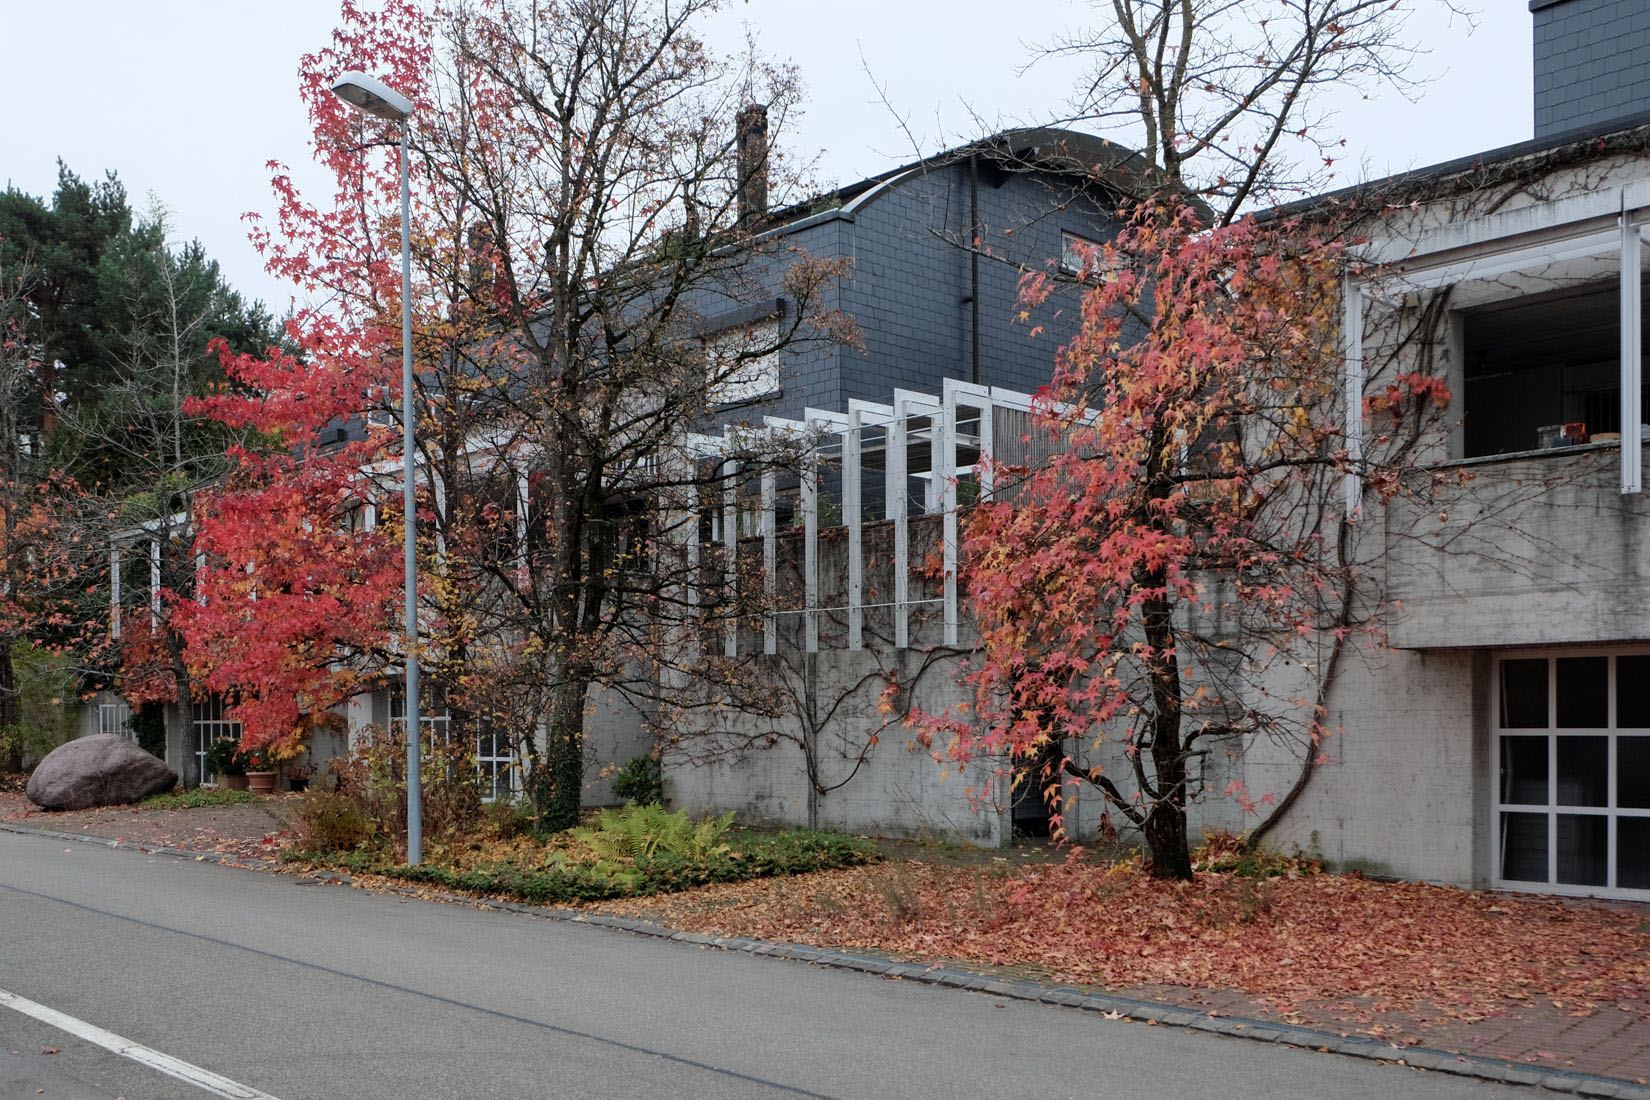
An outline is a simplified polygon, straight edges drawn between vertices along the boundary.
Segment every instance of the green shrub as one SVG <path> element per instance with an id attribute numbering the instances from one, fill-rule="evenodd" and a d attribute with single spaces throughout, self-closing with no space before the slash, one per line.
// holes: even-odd
<path id="1" fill-rule="evenodd" d="M 807 830 L 793 831 L 745 839 L 698 860 L 669 854 L 638 858 L 629 867 L 603 859 L 594 864 L 558 861 L 543 871 L 531 872 L 512 864 L 497 864 L 460 872 L 431 862 L 416 867 L 398 866 L 367 850 L 322 857 L 327 864 L 355 873 L 374 873 L 442 888 L 513 897 L 534 904 L 568 904 L 674 892 L 706 885 L 864 865 L 882 861 L 881 851 L 867 839 Z M 315 852 L 293 851 L 284 856 L 289 859 L 318 858 Z"/>
<path id="2" fill-rule="evenodd" d="M 662 853 L 689 859 L 702 859 L 725 851 L 718 841 L 732 824 L 733 812 L 694 823 L 683 810 L 671 814 L 656 804 L 644 805 L 632 803 L 620 809 L 600 811 L 596 826 L 571 829 L 569 834 L 585 843 L 601 857 L 617 859 L 651 858 Z"/>
<path id="3" fill-rule="evenodd" d="M 170 810 L 250 803 L 259 801 L 259 796 L 246 791 L 216 790 L 197 788 L 175 794 L 167 793 L 152 795 L 142 800 L 140 805 L 145 808 Z"/>
<path id="4" fill-rule="evenodd" d="M 635 757 L 625 764 L 613 777 L 612 788 L 615 797 L 642 804 L 661 804 L 663 796 L 661 763 L 656 756 L 650 754 Z"/>
<path id="5" fill-rule="evenodd" d="M 75 735 L 75 712 L 72 703 L 79 689 L 79 673 L 70 659 L 24 640 L 11 645 L 11 657 L 15 679 L 17 724 L 0 729 L 0 759 L 22 764 L 27 770 Z"/>
<path id="6" fill-rule="evenodd" d="M 148 704 L 140 709 L 134 711 L 128 723 L 134 733 L 141 748 L 160 759 L 164 760 L 166 756 L 166 722 L 164 705 L 158 702 Z"/>
<path id="7" fill-rule="evenodd" d="M 240 743 L 237 739 L 225 737 L 214 741 L 205 754 L 205 765 L 209 772 L 227 776 L 244 776 L 246 772 L 246 761 L 240 750 Z"/>

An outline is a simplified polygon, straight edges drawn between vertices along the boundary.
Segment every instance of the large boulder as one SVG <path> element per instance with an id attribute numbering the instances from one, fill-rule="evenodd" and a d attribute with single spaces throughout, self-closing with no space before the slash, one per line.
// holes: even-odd
<path id="1" fill-rule="evenodd" d="M 170 790 L 178 783 L 178 774 L 160 760 L 123 737 L 112 734 L 99 734 L 68 742 L 49 753 L 34 770 L 26 787 L 27 798 L 46 810 L 72 810 L 136 802 L 149 795 Z"/>

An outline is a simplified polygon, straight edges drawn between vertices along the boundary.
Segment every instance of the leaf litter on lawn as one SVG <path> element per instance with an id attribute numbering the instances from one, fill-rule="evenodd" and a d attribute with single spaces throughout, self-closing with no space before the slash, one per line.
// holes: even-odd
<path id="1" fill-rule="evenodd" d="M 1095 864 L 1073 859 L 1064 864 L 997 869 L 894 863 L 762 882 L 711 886 L 663 898 L 601 904 L 597 909 L 652 917 L 688 931 L 871 950 L 924 960 L 960 960 L 997 967 L 1033 967 L 1057 981 L 1110 988 L 1159 986 L 1242 991 L 1284 1015 L 1326 1001 L 1367 1019 L 1370 1013 L 1424 1009 L 1430 1017 L 1469 1021 L 1500 1015 L 1535 998 L 1563 997 L 1557 1007 L 1582 1016 L 1603 1005 L 1650 1013 L 1650 939 L 1642 913 L 1620 906 L 1324 874 L 1259 879 L 1205 871 L 1188 883 L 1156 882 L 1131 863 Z"/>

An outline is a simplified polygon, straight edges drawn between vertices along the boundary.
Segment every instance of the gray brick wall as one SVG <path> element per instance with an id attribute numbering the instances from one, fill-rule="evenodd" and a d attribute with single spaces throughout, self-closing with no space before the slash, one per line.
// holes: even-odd
<path id="1" fill-rule="evenodd" d="M 1542 138 L 1580 127 L 1594 126 L 1650 110 L 1650 3 L 1645 0 L 1532 0 L 1530 7 L 1534 21 L 1535 137 Z"/>
<path id="2" fill-rule="evenodd" d="M 969 175 L 966 163 L 943 168 L 895 188 L 862 209 L 851 227 L 854 273 L 843 289 L 843 307 L 857 320 L 865 346 L 863 352 L 845 351 L 841 359 L 842 396 L 885 401 L 894 387 L 937 393 L 945 377 L 967 380 L 972 376 L 970 255 L 960 244 L 969 237 Z M 1060 255 L 1062 229 L 1096 240 L 1107 240 L 1118 228 L 1116 220 L 1090 200 L 1071 193 L 1069 184 L 1029 173 L 995 176 L 983 170 L 979 191 L 981 241 L 991 254 L 980 262 L 980 382 L 1030 391 L 1050 382 L 1055 352 L 1074 329 L 1076 295 L 1063 294 L 1029 322 L 1019 320 L 1018 288 L 1022 270 L 1041 270 Z"/>
<path id="3" fill-rule="evenodd" d="M 941 168 L 888 189 L 856 211 L 853 219 L 831 219 L 794 231 L 749 279 L 751 284 L 779 290 L 778 270 L 793 247 L 818 257 L 847 257 L 852 271 L 826 305 L 855 319 L 863 349 L 811 345 L 788 348 L 781 356 L 781 393 L 771 400 L 719 413 L 716 422 L 758 420 L 763 414 L 798 418 L 806 406 L 840 412 L 850 397 L 886 403 L 895 387 L 938 394 L 944 378 L 970 379 L 972 370 L 969 252 L 969 172 L 966 162 Z M 982 168 L 979 196 L 981 238 L 991 255 L 981 260 L 981 383 L 1030 392 L 1050 382 L 1056 351 L 1074 334 L 1078 315 L 1075 287 L 1059 294 L 1027 321 L 1019 320 L 1019 282 L 1023 271 L 1045 269 L 1060 257 L 1062 230 L 1096 241 L 1108 240 L 1121 227 L 1116 216 L 1093 199 L 1073 192 L 1069 181 L 1036 173 L 996 174 Z M 702 310 L 708 315 L 736 306 L 734 300 L 707 299 Z"/>

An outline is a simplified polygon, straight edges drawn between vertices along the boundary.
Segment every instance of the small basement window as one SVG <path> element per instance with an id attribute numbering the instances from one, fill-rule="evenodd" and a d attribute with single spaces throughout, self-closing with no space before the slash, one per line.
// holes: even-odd
<path id="1" fill-rule="evenodd" d="M 1464 391 L 1462 396 L 1464 457 L 1477 457 L 1620 439 L 1620 284 L 1609 282 L 1544 294 L 1524 296 L 1463 311 Z M 1650 402 L 1641 411 L 1641 421 L 1650 421 Z"/>

